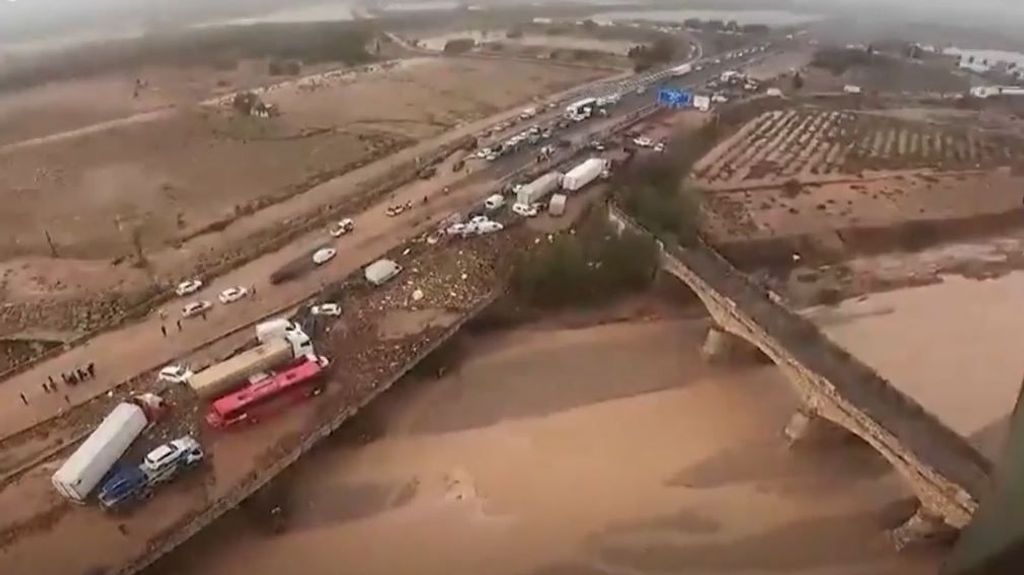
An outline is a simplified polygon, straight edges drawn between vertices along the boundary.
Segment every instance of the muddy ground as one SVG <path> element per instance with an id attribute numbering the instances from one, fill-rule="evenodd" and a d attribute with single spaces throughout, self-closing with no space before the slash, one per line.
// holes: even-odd
<path id="1" fill-rule="evenodd" d="M 389 70 L 275 91 L 263 99 L 278 106 L 282 115 L 269 119 L 240 117 L 229 109 L 189 109 L 97 134 L 0 155 L 0 199 L 7 205 L 0 218 L 5 234 L 0 240 L 0 257 L 51 255 L 44 231 L 48 231 L 60 257 L 109 260 L 131 253 L 133 229 L 142 229 L 140 241 L 146 249 L 160 249 L 199 233 L 212 223 L 261 207 L 264 203 L 301 192 L 333 173 L 344 171 L 363 158 L 386 154 L 421 139 L 514 105 L 600 75 L 596 70 L 555 68 L 539 64 L 477 60 L 423 59 L 404 62 Z"/>

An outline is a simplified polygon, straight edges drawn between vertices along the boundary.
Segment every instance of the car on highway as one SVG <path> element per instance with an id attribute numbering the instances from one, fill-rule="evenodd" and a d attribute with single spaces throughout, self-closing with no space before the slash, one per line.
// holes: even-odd
<path id="1" fill-rule="evenodd" d="M 320 316 L 337 317 L 342 315 L 342 309 L 340 305 L 336 303 L 324 303 L 322 304 L 315 305 L 310 308 L 310 313 L 315 316 Z"/>
<path id="2" fill-rule="evenodd" d="M 654 142 L 649 138 L 643 136 L 639 136 L 632 140 L 633 144 L 639 147 L 644 148 L 650 147 L 654 145 Z"/>
<path id="3" fill-rule="evenodd" d="M 151 485 L 168 481 L 178 474 L 182 470 L 195 465 L 203 460 L 205 455 L 201 446 L 197 440 L 191 436 L 184 436 L 157 447 L 148 453 L 139 467 L 148 479 Z"/>
<path id="4" fill-rule="evenodd" d="M 208 310 L 212 307 L 212 303 L 205 300 L 199 300 L 186 304 L 182 309 L 182 317 L 186 318 L 190 318 L 204 314 Z"/>
<path id="5" fill-rule="evenodd" d="M 187 366 L 179 364 L 171 364 L 161 369 L 158 374 L 158 380 L 163 382 L 179 384 L 187 384 L 193 373 Z"/>
<path id="6" fill-rule="evenodd" d="M 412 208 L 412 202 L 407 202 L 403 204 L 396 204 L 386 207 L 386 215 L 390 217 L 394 217 L 400 215 L 405 211 Z"/>
<path id="7" fill-rule="evenodd" d="M 179 296 L 189 295 L 198 292 L 203 286 L 203 282 L 197 279 L 193 279 L 191 280 L 187 280 L 180 283 L 176 286 L 175 293 Z"/>
<path id="8" fill-rule="evenodd" d="M 345 218 L 334 224 L 329 230 L 329 234 L 333 237 L 338 238 L 351 232 L 354 230 L 354 221 L 350 218 Z"/>
<path id="9" fill-rule="evenodd" d="M 665 148 L 665 144 L 659 142 L 652 147 L 654 151 L 659 153 L 664 152 Z"/>
<path id="10" fill-rule="evenodd" d="M 487 155 L 485 159 L 488 161 L 494 161 L 498 159 L 499 158 L 499 154 L 495 152 L 492 152 Z"/>
<path id="11" fill-rule="evenodd" d="M 240 286 L 236 286 L 225 289 L 219 293 L 218 298 L 222 304 L 229 304 L 241 300 L 249 295 L 249 291 L 247 288 Z"/>
<path id="12" fill-rule="evenodd" d="M 330 248 L 320 248 L 312 256 L 312 260 L 315 265 L 322 265 L 335 257 L 337 253 L 337 250 Z"/>
<path id="13" fill-rule="evenodd" d="M 490 147 L 485 147 L 478 150 L 475 154 L 475 156 L 480 159 L 485 159 L 493 153 Z"/>

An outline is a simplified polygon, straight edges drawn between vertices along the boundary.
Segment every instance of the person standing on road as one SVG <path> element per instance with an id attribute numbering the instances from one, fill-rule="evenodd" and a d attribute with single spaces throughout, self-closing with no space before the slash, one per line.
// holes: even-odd
<path id="1" fill-rule="evenodd" d="M 182 324 L 180 319 L 177 319 L 176 322 L 177 329 L 180 333 L 182 330 Z"/>
<path id="2" fill-rule="evenodd" d="M 56 390 L 56 384 L 54 379 L 52 375 L 48 375 L 47 377 L 49 386 L 55 390 Z"/>
<path id="3" fill-rule="evenodd" d="M 48 382 L 43 382 L 42 387 L 44 391 L 44 393 L 49 394 L 50 391 L 49 384 Z"/>
<path id="4" fill-rule="evenodd" d="M 167 336 L 167 331 L 166 326 L 162 324 L 160 327 L 162 335 L 166 338 Z"/>
<path id="5" fill-rule="evenodd" d="M 89 362 L 86 369 L 90 378 L 94 378 L 95 376 L 95 366 L 94 362 Z"/>
<path id="6" fill-rule="evenodd" d="M 20 397 L 24 405 L 28 406 L 29 404 L 28 400 L 25 394 L 24 393 L 20 393 Z"/>
<path id="7" fill-rule="evenodd" d="M 70 382 L 69 381 L 67 374 L 62 372 L 61 375 L 62 380 L 65 385 L 66 385 Z"/>

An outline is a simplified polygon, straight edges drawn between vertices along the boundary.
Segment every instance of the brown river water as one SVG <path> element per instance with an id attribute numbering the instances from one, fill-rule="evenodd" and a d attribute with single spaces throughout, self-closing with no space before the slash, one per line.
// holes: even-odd
<path id="1" fill-rule="evenodd" d="M 869 449 L 856 443 L 825 449 L 787 449 L 779 434 L 796 401 L 774 366 L 708 367 L 697 354 L 706 326 L 705 320 L 634 321 L 579 329 L 528 329 L 473 339 L 463 364 L 440 380 L 407 381 L 366 410 L 324 446 L 311 453 L 287 476 L 288 529 L 274 536 L 243 512 L 230 514 L 153 571 L 178 575 L 461 574 L 517 575 L 694 573 L 699 574 L 916 575 L 936 572 L 937 551 L 897 555 L 888 544 L 882 527 L 905 509 L 906 491 L 889 467 Z"/>

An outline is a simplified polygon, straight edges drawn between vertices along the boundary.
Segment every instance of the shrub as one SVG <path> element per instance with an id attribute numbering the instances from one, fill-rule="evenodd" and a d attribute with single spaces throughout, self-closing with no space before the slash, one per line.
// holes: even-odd
<path id="1" fill-rule="evenodd" d="M 602 219 L 595 217 L 593 221 L 585 225 L 576 233 L 557 236 L 549 244 L 543 245 L 524 255 L 515 267 L 512 278 L 513 293 L 523 301 L 531 305 L 548 308 L 570 305 L 587 305 L 646 288 L 655 277 L 658 261 L 657 247 L 653 240 L 631 233 L 616 235 Z"/>

